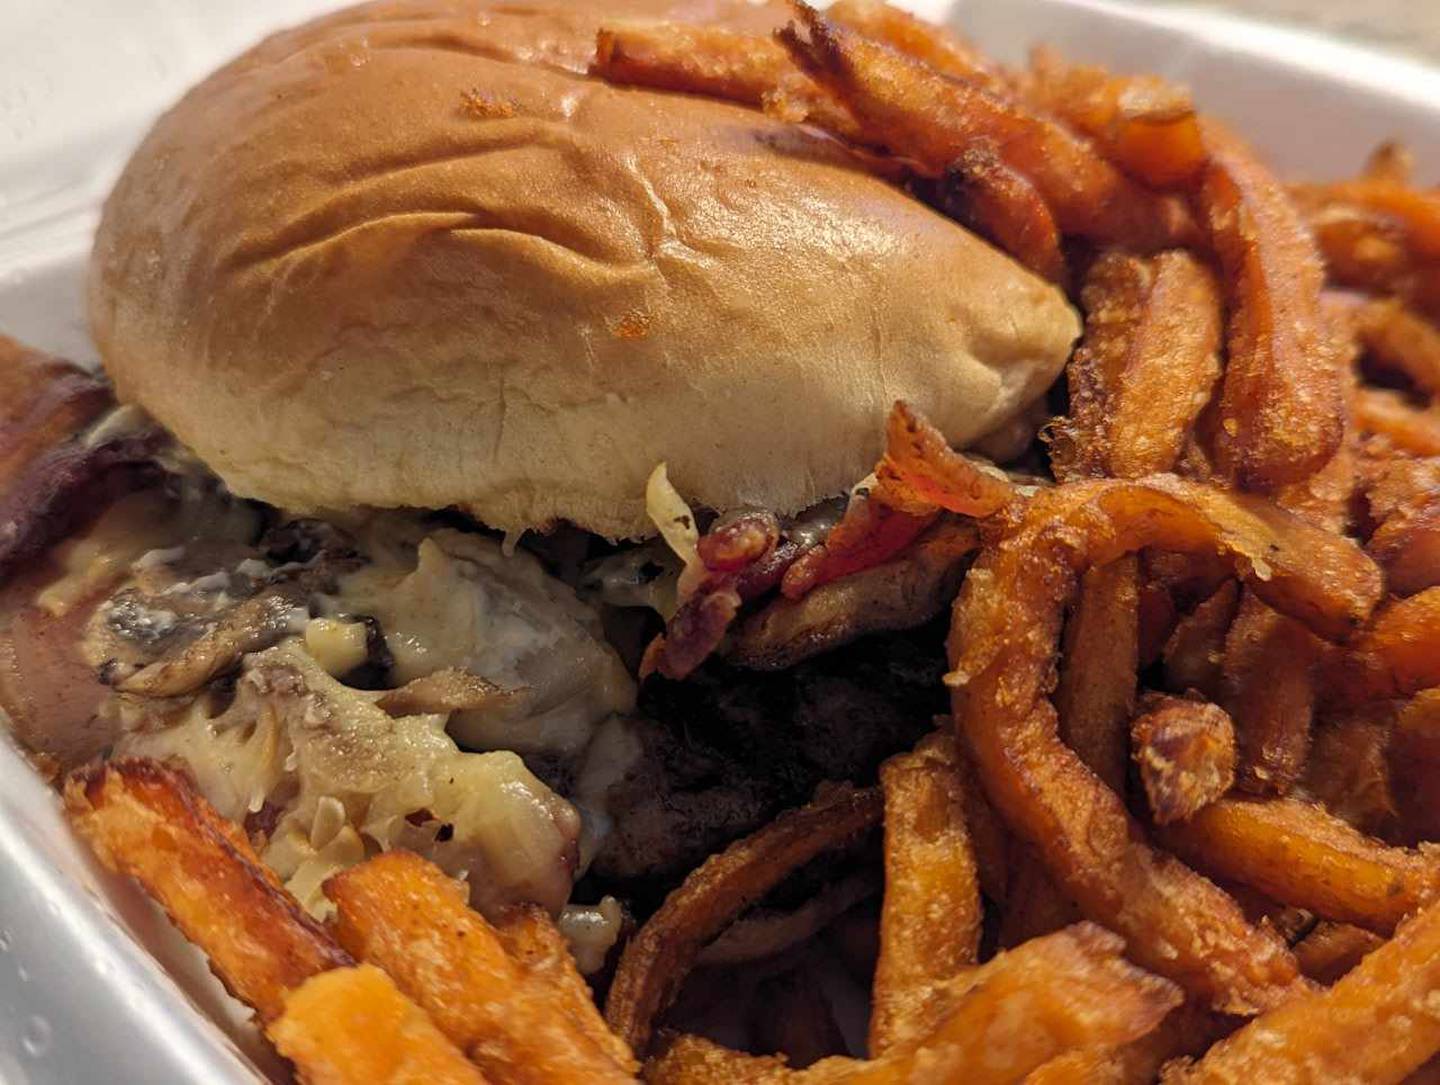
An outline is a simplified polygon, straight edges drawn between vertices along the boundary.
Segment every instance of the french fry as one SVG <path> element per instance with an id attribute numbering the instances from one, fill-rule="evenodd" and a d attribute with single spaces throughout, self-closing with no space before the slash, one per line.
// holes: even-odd
<path id="1" fill-rule="evenodd" d="M 1440 891 L 1440 854 L 1388 846 L 1365 836 L 1314 803 L 1293 799 L 1258 800 L 1223 799 L 1199 810 L 1187 821 L 1166 826 L 1161 837 L 1174 852 L 1203 870 L 1247 885 L 1330 920 L 1350 923 L 1388 935 L 1403 918 L 1419 909 Z"/>
<path id="2" fill-rule="evenodd" d="M 1314 241 L 1279 183 L 1238 138 L 1209 121 L 1203 130 L 1210 155 L 1196 199 L 1223 270 L 1230 308 L 1227 360 L 1214 445 L 1222 470 L 1242 488 L 1268 490 L 1306 478 L 1332 458 L 1342 439 L 1340 372 L 1333 357 L 1337 349 L 1320 305 L 1323 271 Z"/>
<path id="3" fill-rule="evenodd" d="M 499 1083 L 602 1083 L 634 1080 L 571 1015 L 571 1000 L 548 981 L 531 976 L 507 950 L 491 926 L 467 906 L 465 889 L 434 865 L 410 853 L 395 851 L 381 854 L 328 879 L 323 890 L 336 906 L 335 935 L 355 958 L 383 967 L 403 992 L 430 1015 L 442 1033 L 471 1058 L 487 1078 Z"/>
<path id="4" fill-rule="evenodd" d="M 1099 154 L 1093 145 L 1064 126 L 973 84 L 948 78 L 929 66 L 858 35 L 821 16 L 806 4 L 795 5 L 799 20 L 778 33 L 797 65 L 829 91 L 858 117 L 867 143 L 883 147 L 938 177 L 980 140 L 1001 149 L 1005 163 L 1030 181 L 1049 205 L 1062 232 L 1104 243 L 1125 244 L 1145 251 L 1169 247 L 1186 240 L 1192 227 L 1180 206 L 1130 181 Z"/>
<path id="5" fill-rule="evenodd" d="M 1404 599 L 1392 600 L 1378 611 L 1368 628 L 1348 646 L 1346 654 L 1330 675 L 1330 697 L 1340 707 L 1389 698 L 1403 697 L 1440 685 L 1440 587 L 1433 587 Z"/>
<path id="6" fill-rule="evenodd" d="M 1149 1033 L 1181 999 L 1174 986 L 1134 968 L 1119 955 L 1123 945 L 1117 937 L 1090 924 L 1079 924 L 996 956 L 961 982 L 952 1005 L 936 1029 L 917 1046 L 907 1045 L 871 1062 L 842 1058 L 826 1059 L 801 1072 L 789 1071 L 776 1061 L 740 1056 L 696 1038 L 681 1038 L 647 1066 L 647 1080 L 654 1085 L 703 1082 L 794 1082 L 798 1085 L 901 1085 L 910 1081 L 963 1081 L 977 1085 L 1016 1081 L 1066 1050 L 1089 1045 L 1122 1045 Z M 1013 1028 L 1014 1021 L 1025 1021 L 1024 1028 Z"/>
<path id="7" fill-rule="evenodd" d="M 976 862 L 965 820 L 964 784 L 953 734 L 932 733 L 912 753 L 894 756 L 880 768 L 884 805 L 885 888 L 880 923 L 880 953 L 873 984 L 868 1047 L 872 1056 L 880 1056 L 897 1044 L 920 1039 L 937 1025 L 946 1003 L 939 996 L 939 987 L 976 962 L 983 919 Z"/>
<path id="8" fill-rule="evenodd" d="M 1333 984 L 1352 969 L 1368 954 L 1384 943 L 1384 939 L 1372 932 L 1350 924 L 1322 921 L 1293 947 L 1302 974 L 1326 987 Z"/>
<path id="9" fill-rule="evenodd" d="M 1301 997 L 1264 1015 L 1215 1045 L 1196 1064 L 1176 1067 L 1164 1076 L 1165 1085 L 1229 1085 L 1241 1082 L 1264 1082 L 1269 1085 L 1338 1081 L 1362 1081 L 1376 1085 L 1401 1082 L 1440 1050 L 1440 1017 L 1434 1013 L 1434 992 L 1440 985 L 1440 908 L 1430 907 L 1400 927 L 1394 938 L 1365 957 L 1361 963 L 1326 991 Z"/>
<path id="10" fill-rule="evenodd" d="M 1356 320 L 1360 340 L 1372 359 L 1387 369 L 1405 375 L 1420 392 L 1430 397 L 1440 393 L 1440 330 L 1425 317 L 1412 311 L 1396 298 L 1373 300 L 1361 306 Z"/>
<path id="11" fill-rule="evenodd" d="M 590 987 L 578 969 L 567 942 L 548 913 L 539 905 L 528 904 L 514 906 L 498 917 L 494 927 L 496 935 L 508 953 L 533 977 L 549 985 L 569 1016 L 616 1064 L 629 1073 L 637 1073 L 640 1066 L 625 1041 L 609 1030 L 599 1010 Z"/>
<path id="12" fill-rule="evenodd" d="M 873 39 L 926 64 L 945 75 L 975 84 L 1002 95 L 1013 92 L 1012 81 L 1004 71 L 967 42 L 950 32 L 880 0 L 837 0 L 826 9 L 826 17 L 864 36 Z"/>
<path id="13" fill-rule="evenodd" d="M 1162 656 L 1167 688 L 1177 692 L 1196 691 L 1211 700 L 1218 699 L 1226 634 L 1238 609 L 1240 594 L 1239 582 L 1229 579 L 1179 621 L 1166 643 Z"/>
<path id="14" fill-rule="evenodd" d="M 1419 841 L 1440 841 L 1440 789 L 1434 785 L 1440 770 L 1440 690 L 1426 690 L 1407 702 L 1397 713 L 1388 751 L 1388 765 L 1395 803 L 1404 835 L 1409 839 Z"/>
<path id="15" fill-rule="evenodd" d="M 1012 829 L 1040 852 L 1055 879 L 1089 916 L 1125 934 L 1133 958 L 1226 1010 L 1244 1012 L 1276 1004 L 1296 989 L 1294 962 L 1281 947 L 1247 924 L 1232 900 L 1204 879 L 1148 846 L 1117 795 L 1098 781 L 1059 739 L 1054 708 L 1046 695 L 1050 661 L 1067 602 L 1083 569 L 1145 547 L 1227 555 L 1250 585 L 1270 603 L 1330 636 L 1345 636 L 1361 623 L 1380 596 L 1378 572 L 1352 544 L 1261 502 L 1158 475 L 1138 482 L 1102 480 L 1069 484 L 1038 493 L 1008 518 L 1002 538 L 983 552 L 965 583 L 954 612 L 950 651 L 954 714 L 973 751 L 989 797 Z"/>
<path id="16" fill-rule="evenodd" d="M 108 868 L 137 879 L 186 937 L 204 950 L 213 970 L 231 994 L 254 1009 L 265 1023 L 273 1021 L 284 1011 L 286 994 L 319 973 L 355 963 L 320 924 L 311 918 L 256 855 L 239 828 L 223 819 L 177 772 L 152 761 L 125 758 L 79 770 L 67 777 L 64 802 L 71 822 Z"/>
<path id="17" fill-rule="evenodd" d="M 1134 710 L 1138 663 L 1138 556 L 1130 554 L 1109 564 L 1090 569 L 1082 576 L 1078 601 L 1066 625 L 1060 679 L 1054 696 L 1062 738 L 1091 770 L 1114 791 L 1123 793 L 1128 749 L 1127 727 Z"/>
<path id="18" fill-rule="evenodd" d="M 731 845 L 693 871 L 626 945 L 607 997 L 605 1017 L 612 1030 L 638 1052 L 643 1052 L 649 1042 L 653 1021 L 673 1000 L 700 949 L 790 873 L 823 852 L 846 846 L 876 824 L 881 816 L 882 798 L 878 791 L 833 786 L 820 792 L 808 806 L 787 812 L 757 832 Z"/>
<path id="19" fill-rule="evenodd" d="M 1030 180 L 1006 163 L 993 145 L 979 141 L 964 152 L 946 172 L 944 210 L 1012 256 L 1018 263 L 1050 282 L 1063 283 L 1068 275 L 1059 229 L 1048 205 Z"/>
<path id="20" fill-rule="evenodd" d="M 281 1054 L 295 1063 L 299 1079 L 307 1085 L 485 1085 L 486 1079 L 420 1008 L 404 996 L 381 969 L 363 965 L 335 969 L 312 977 L 286 997 L 284 1013 L 266 1030 Z"/>
<path id="21" fill-rule="evenodd" d="M 1187 819 L 1204 806 L 1222 796 L 1233 785 L 1236 754 L 1233 725 L 1228 714 L 1214 704 L 1151 693 L 1142 701 L 1131 731 L 1133 754 L 1155 823 L 1164 824 Z"/>
<path id="22" fill-rule="evenodd" d="M 1099 67 L 1069 64 L 1051 49 L 1034 49 L 1024 86 L 1026 97 L 1041 109 L 1060 118 L 1094 140 L 1112 162 L 1148 186 L 1159 189 L 1182 187 L 1195 180 L 1209 156 L 1190 93 L 1153 76 L 1118 76 Z"/>
<path id="23" fill-rule="evenodd" d="M 798 120 L 811 122 L 849 140 L 862 141 L 861 129 L 846 109 L 795 67 L 784 48 L 770 38 L 715 27 L 663 23 L 650 25 L 628 24 L 604 27 L 597 33 L 596 54 L 591 71 L 610 82 L 706 95 L 760 108 L 771 95 L 781 94 L 790 108 L 798 111 Z"/>

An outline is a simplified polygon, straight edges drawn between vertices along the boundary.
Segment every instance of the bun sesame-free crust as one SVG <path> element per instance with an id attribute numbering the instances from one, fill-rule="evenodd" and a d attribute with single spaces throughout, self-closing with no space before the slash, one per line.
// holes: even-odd
<path id="1" fill-rule="evenodd" d="M 354 8 L 271 38 L 202 82 L 155 125 L 107 201 L 92 261 L 89 311 L 104 363 L 123 399 L 140 403 L 238 492 L 301 512 L 364 506 L 465 507 L 490 526 L 513 531 L 566 519 L 609 538 L 646 534 L 644 480 L 660 460 L 685 498 L 720 510 L 750 504 L 790 513 L 853 484 L 873 467 L 890 403 L 906 398 L 961 445 L 993 431 L 1041 394 L 1061 369 L 1079 324 L 1062 295 L 977 238 L 868 171 L 831 139 L 730 103 L 610 85 L 584 75 L 600 23 L 629 19 L 703 20 L 764 30 L 784 22 L 785 9 L 714 0 L 556 0 L 527 6 L 470 0 L 403 0 Z"/>

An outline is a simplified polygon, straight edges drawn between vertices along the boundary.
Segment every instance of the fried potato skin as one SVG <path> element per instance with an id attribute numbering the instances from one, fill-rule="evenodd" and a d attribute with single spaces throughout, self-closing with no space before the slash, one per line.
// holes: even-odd
<path id="1" fill-rule="evenodd" d="M 1061 231 L 1104 243 L 1126 244 L 1145 251 L 1171 247 L 1189 237 L 1192 226 L 1179 206 L 1131 182 L 1082 138 L 1060 124 L 975 85 L 948 78 L 923 63 L 860 36 L 824 18 L 806 5 L 796 6 L 808 37 L 793 24 L 778 34 L 797 64 L 858 116 L 867 144 L 882 146 L 933 176 L 940 176 L 977 141 L 985 140 L 1002 149 L 1006 163 L 1031 181 L 1048 204 Z"/>
<path id="2" fill-rule="evenodd" d="M 334 969 L 310 978 L 286 998 L 284 1013 L 266 1030 L 280 1052 L 295 1064 L 299 1079 L 307 1085 L 486 1085 L 484 1076 L 437 1028 L 427 1015 L 407 999 L 383 971 L 370 965 Z"/>
<path id="3" fill-rule="evenodd" d="M 1402 1082 L 1440 1049 L 1440 1018 L 1434 1013 L 1434 991 L 1440 984 L 1440 908 L 1429 907 L 1401 926 L 1391 940 L 1374 951 L 1328 990 L 1306 996 L 1265 1014 L 1211 1048 L 1197 1064 L 1172 1068 L 1163 1078 L 1166 1085 L 1232 1085 L 1260 1082 L 1281 1085 L 1328 1081 L 1362 1081 L 1379 1085 Z"/>
<path id="4" fill-rule="evenodd" d="M 1208 121 L 1204 132 L 1210 156 L 1196 200 L 1224 274 L 1230 310 L 1227 365 L 1222 387 L 1214 447 L 1222 470 L 1243 489 L 1268 491 L 1313 474 L 1334 455 L 1342 439 L 1342 400 L 1340 374 L 1333 357 L 1337 348 L 1321 309 L 1323 269 L 1315 243 L 1281 185 L 1236 136 Z"/>
<path id="5" fill-rule="evenodd" d="M 822 852 L 847 845 L 874 826 L 880 819 L 883 801 L 878 790 L 835 785 L 821 792 L 809 805 L 788 812 L 709 859 L 688 876 L 625 947 L 607 998 L 604 1016 L 611 1029 L 639 1053 L 647 1048 L 654 1020 L 673 999 L 700 950 L 741 913 L 794 870 Z"/>
<path id="6" fill-rule="evenodd" d="M 489 924 L 466 905 L 464 889 L 434 865 L 408 852 L 391 851 L 335 875 L 323 887 L 336 906 L 335 936 L 356 958 L 382 967 L 407 996 L 428 1012 L 440 1030 L 475 1062 L 486 1076 L 497 1081 L 554 1085 L 630 1081 L 630 1077 L 568 1013 L 567 1001 L 548 983 L 535 980 L 508 952 Z"/>
<path id="7" fill-rule="evenodd" d="M 1345 636 L 1371 611 L 1380 594 L 1378 572 L 1353 545 L 1260 502 L 1161 475 L 1136 482 L 1108 480 L 1072 484 L 1037 494 L 1007 525 L 1001 538 L 978 559 L 955 606 L 950 651 L 955 721 L 969 741 L 989 796 L 1011 827 L 1041 852 L 1055 878 L 1089 916 L 1124 933 L 1133 957 L 1221 1008 L 1242 1012 L 1276 1004 L 1296 988 L 1295 964 L 1283 948 L 1245 922 L 1234 902 L 1204 879 L 1150 847 L 1114 792 L 1102 785 L 1059 739 L 1054 708 L 1046 697 L 1049 668 L 1065 605 L 1082 570 L 1143 547 L 1225 554 L 1266 600 L 1334 636 Z"/>
<path id="8" fill-rule="evenodd" d="M 320 924 L 311 918 L 256 855 L 238 827 L 224 820 L 177 772 L 150 760 L 122 759 L 78 770 L 67 778 L 64 803 L 71 822 L 108 868 L 137 879 L 188 939 L 204 949 L 213 970 L 233 996 L 255 1009 L 263 1021 L 274 1021 L 284 1010 L 286 993 L 321 972 L 355 963 Z"/>
<path id="9" fill-rule="evenodd" d="M 1156 824 L 1185 820 L 1202 807 L 1222 796 L 1233 785 L 1236 754 L 1234 728 L 1230 716 L 1215 704 L 1151 693 L 1141 703 L 1141 711 L 1131 725 L 1133 754 Z"/>
<path id="10" fill-rule="evenodd" d="M 1262 801 L 1226 797 L 1204 808 L 1185 822 L 1167 826 L 1161 838 L 1183 858 L 1220 877 L 1233 880 L 1334 921 L 1348 922 L 1387 936 L 1400 921 L 1440 893 L 1440 854 L 1388 846 L 1365 836 L 1315 803 L 1290 798 Z"/>
<path id="11" fill-rule="evenodd" d="M 894 756 L 880 768 L 884 807 L 885 888 L 880 921 L 880 953 L 873 984 L 868 1048 L 872 1056 L 880 1056 L 897 1044 L 920 1039 L 937 1025 L 945 1006 L 936 988 L 977 962 L 983 917 L 977 867 L 965 819 L 964 781 L 953 734 L 935 733 L 923 739 L 914 752 Z"/>

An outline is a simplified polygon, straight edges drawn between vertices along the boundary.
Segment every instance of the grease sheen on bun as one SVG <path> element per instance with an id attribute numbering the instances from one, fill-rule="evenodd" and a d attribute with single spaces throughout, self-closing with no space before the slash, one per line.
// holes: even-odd
<path id="1" fill-rule="evenodd" d="M 523 6 L 472 0 L 405 0 L 354 8 L 271 38 L 208 78 L 160 120 L 133 158 L 105 208 L 91 269 L 92 329 L 122 399 L 139 403 L 205 460 L 236 492 L 298 511 L 370 506 L 466 507 L 489 526 L 514 531 L 564 519 L 611 538 L 648 533 L 643 483 L 660 460 L 687 499 L 718 509 L 752 504 L 790 513 L 852 485 L 874 465 L 889 404 L 906 398 L 961 444 L 994 430 L 1042 392 L 1060 370 L 1079 324 L 1062 296 L 977 238 L 863 169 L 833 140 L 728 103 L 607 85 L 584 74 L 600 22 L 628 19 L 706 20 L 764 31 L 785 21 L 784 9 L 717 0 L 559 0 Z"/>

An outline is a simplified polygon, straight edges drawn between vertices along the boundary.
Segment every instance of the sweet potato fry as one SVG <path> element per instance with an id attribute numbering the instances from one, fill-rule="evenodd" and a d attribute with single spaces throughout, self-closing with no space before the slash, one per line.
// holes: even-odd
<path id="1" fill-rule="evenodd" d="M 655 1017 L 671 1003 L 700 949 L 795 869 L 821 853 L 847 845 L 874 826 L 881 816 L 882 798 L 878 791 L 835 786 L 822 790 L 808 806 L 787 813 L 708 860 L 689 875 L 625 947 L 607 998 L 605 1016 L 612 1030 L 639 1053 L 646 1049 Z"/>
<path id="2" fill-rule="evenodd" d="M 1239 582 L 1229 579 L 1178 622 L 1166 644 L 1162 655 L 1167 687 L 1176 692 L 1196 691 L 1211 700 L 1217 699 L 1220 691 L 1221 671 L 1226 635 L 1238 609 L 1240 594 Z"/>
<path id="3" fill-rule="evenodd" d="M 1411 382 L 1417 390 L 1429 396 L 1440 394 L 1440 330 L 1427 318 L 1411 310 L 1396 298 L 1373 300 L 1362 305 L 1357 315 L 1357 328 L 1361 343 L 1373 361 L 1385 369 L 1401 374 Z"/>
<path id="4" fill-rule="evenodd" d="M 1079 909 L 1056 885 L 1040 857 L 1029 847 L 1017 846 L 1012 848 L 1013 857 L 1009 866 L 1010 882 L 1007 891 L 1007 905 L 1002 915 L 996 941 L 1001 948 L 1010 949 L 1023 944 L 1034 938 L 1054 933 L 1083 919 Z"/>
<path id="5" fill-rule="evenodd" d="M 486 1077 L 501 1083 L 623 1082 L 632 1079 L 569 1013 L 569 1000 L 550 983 L 530 975 L 507 951 L 487 921 L 467 907 L 465 889 L 434 865 L 410 853 L 395 851 L 381 854 L 326 881 L 324 892 L 336 904 L 335 935 L 356 958 L 383 967 L 402 991 L 429 1014 L 441 1031 L 477 1064 Z"/>
<path id="6" fill-rule="evenodd" d="M 1379 526 L 1367 545 L 1367 550 L 1384 570 L 1390 590 L 1399 596 L 1411 595 L 1440 584 L 1440 493 Z"/>
<path id="7" fill-rule="evenodd" d="M 1051 427 L 1052 465 L 1061 481 L 1104 475 L 1127 478 L 1173 469 L 1219 375 L 1220 302 L 1213 274 L 1186 252 L 1168 252 L 1149 259 L 1112 251 L 1100 257 L 1089 270 L 1080 298 L 1086 313 L 1086 333 L 1067 369 L 1071 414 Z"/>
<path id="8" fill-rule="evenodd" d="M 1236 755 L 1233 725 L 1228 715 L 1215 704 L 1151 693 L 1142 701 L 1131 731 L 1134 757 L 1155 823 L 1164 824 L 1191 817 L 1197 810 L 1222 796 L 1233 784 Z"/>
<path id="9" fill-rule="evenodd" d="M 1390 741 L 1388 763 L 1394 798 L 1405 836 L 1416 841 L 1440 841 L 1440 789 L 1435 785 L 1440 776 L 1440 690 L 1426 690 L 1407 702 L 1398 712 Z"/>
<path id="10" fill-rule="evenodd" d="M 1319 720 L 1304 775 L 1299 785 L 1305 794 L 1321 802 L 1329 811 L 1367 835 L 1393 839 L 1397 812 L 1389 764 L 1389 750 L 1395 713 L 1391 702 L 1380 702 Z"/>
<path id="11" fill-rule="evenodd" d="M 1161 837 L 1178 855 L 1202 869 L 1241 883 L 1332 920 L 1351 923 L 1388 935 L 1399 921 L 1428 902 L 1440 889 L 1440 854 L 1391 847 L 1366 837 L 1316 804 L 1294 799 L 1259 801 L 1227 798 L 1203 808 L 1187 821 L 1167 826 Z"/>
<path id="12" fill-rule="evenodd" d="M 884 802 L 885 889 L 880 922 L 880 954 L 874 979 L 869 1038 L 869 1052 L 875 1057 L 908 1040 L 919 1041 L 937 1025 L 946 1006 L 937 988 L 976 963 L 983 920 L 976 863 L 965 822 L 963 789 L 954 734 L 932 733 L 913 752 L 892 757 L 880 770 Z"/>
<path id="13" fill-rule="evenodd" d="M 1367 180 L 1380 181 L 1400 185 L 1411 185 L 1414 169 L 1414 154 L 1407 145 L 1395 140 L 1386 140 L 1376 146 L 1367 159 L 1361 175 Z"/>
<path id="14" fill-rule="evenodd" d="M 602 28 L 598 33 L 592 71 L 609 82 L 706 95 L 761 108 L 768 97 L 780 93 L 801 118 L 849 140 L 862 141 L 861 130 L 848 110 L 796 68 L 783 47 L 770 38 L 714 27 L 668 23 L 649 25 L 634 23 Z"/>
<path id="15" fill-rule="evenodd" d="M 961 155 L 945 173 L 942 209 L 1004 251 L 1023 266 L 1050 282 L 1063 283 L 1068 276 L 1060 233 L 1051 210 L 1032 182 L 1005 162 L 993 144 L 978 141 Z"/>
<path id="16" fill-rule="evenodd" d="M 1177 188 L 1195 180 L 1207 161 L 1207 149 L 1190 93 L 1154 76 L 1118 76 L 1099 67 L 1069 64 L 1051 49 L 1034 49 L 1024 86 L 1026 97 L 1046 112 L 1059 117 L 1092 139 L 1113 163 L 1148 186 L 1159 189 Z"/>
<path id="17" fill-rule="evenodd" d="M 294 1063 L 300 1080 L 309 1085 L 486 1085 L 482 1074 L 415 1004 L 405 997 L 382 970 L 363 964 L 356 967 L 337 968 L 310 978 L 286 998 L 284 1013 L 266 1030 L 280 1052 Z"/>
<path id="18" fill-rule="evenodd" d="M 1376 613 L 1371 624 L 1349 647 L 1340 664 L 1329 673 L 1331 700 L 1339 706 L 1360 704 L 1368 701 L 1407 696 L 1440 685 L 1440 588 L 1431 588 L 1404 599 L 1393 600 Z"/>
<path id="19" fill-rule="evenodd" d="M 1350 924 L 1322 921 L 1293 947 L 1297 961 L 1303 974 L 1316 982 L 1326 986 L 1332 985 L 1353 968 L 1368 954 L 1384 943 L 1384 939 L 1372 932 Z"/>
<path id="20" fill-rule="evenodd" d="M 1130 181 L 1100 155 L 1093 145 L 1060 124 L 970 83 L 948 78 L 929 66 L 860 36 L 800 4 L 796 8 L 803 27 L 793 23 L 778 34 L 798 65 L 851 110 L 859 120 L 868 144 L 882 146 L 934 176 L 940 176 L 974 144 L 982 139 L 1001 149 L 1005 163 L 1030 180 L 1049 205 L 1062 232 L 1148 251 L 1175 245 L 1187 239 L 1192 225 L 1179 205 Z"/>
<path id="21" fill-rule="evenodd" d="M 990 798 L 1011 828 L 1040 852 L 1058 883 L 1094 918 L 1125 934 L 1134 959 L 1174 978 L 1219 1008 L 1243 1012 L 1275 1004 L 1294 990 L 1294 961 L 1270 939 L 1247 924 L 1232 901 L 1202 878 L 1149 847 L 1114 792 L 1100 783 L 1059 739 L 1054 708 L 1046 696 L 1050 662 L 1065 606 L 1083 569 L 1145 547 L 1225 555 L 1264 599 L 1329 636 L 1346 636 L 1364 619 L 1379 597 L 1378 570 L 1350 543 L 1262 502 L 1159 475 L 1136 482 L 1105 480 L 1070 484 L 1036 494 L 1022 511 L 1012 512 L 1003 538 L 980 555 L 955 607 L 950 650 L 954 717 L 969 741 Z"/>
<path id="22" fill-rule="evenodd" d="M 224 820 L 177 772 L 152 761 L 126 758 L 76 771 L 66 780 L 65 803 L 70 820 L 107 867 L 135 878 L 166 912 L 181 931 L 205 952 L 215 973 L 235 997 L 255 1009 L 263 1022 L 273 1021 L 283 1012 L 285 995 L 316 974 L 355 963 L 320 924 L 311 918 L 256 855 L 239 827 Z"/>
<path id="23" fill-rule="evenodd" d="M 1440 985 L 1440 908 L 1430 907 L 1400 927 L 1393 939 L 1367 955 L 1360 964 L 1328 990 L 1302 997 L 1267 1013 L 1214 1046 L 1200 1061 L 1190 1066 L 1177 1066 L 1164 1076 L 1165 1085 L 1233 1085 L 1240 1082 L 1264 1082 L 1269 1085 L 1340 1081 L 1398 1084 L 1440 1049 L 1440 1018 L 1434 1013 L 1434 992 Z"/>
<path id="24" fill-rule="evenodd" d="M 1407 246 L 1418 256 L 1427 260 L 1440 259 L 1440 194 L 1432 189 L 1421 189 L 1390 179 L 1372 177 L 1318 185 L 1297 186 L 1297 200 L 1306 205 L 1338 205 L 1386 216 L 1403 230 Z"/>
<path id="25" fill-rule="evenodd" d="M 1231 311 L 1228 338 L 1229 351 L 1214 447 L 1222 468 L 1234 482 L 1246 489 L 1269 490 L 1312 474 L 1333 457 L 1342 439 L 1341 380 L 1334 358 L 1337 347 L 1320 306 L 1323 272 L 1315 243 L 1280 184 L 1240 140 L 1208 121 L 1204 130 L 1210 157 L 1196 198 L 1213 247 L 1224 270 Z"/>
<path id="26" fill-rule="evenodd" d="M 1139 567 L 1137 555 L 1126 555 L 1112 563 L 1087 570 L 1081 579 L 1079 599 L 1065 627 L 1062 666 L 1054 698 L 1062 737 L 1089 769 L 1117 793 L 1123 793 L 1128 749 L 1127 727 L 1134 710 L 1138 663 L 1138 607 Z"/>
<path id="27" fill-rule="evenodd" d="M 527 904 L 512 907 L 496 920 L 495 933 L 506 950 L 533 977 L 549 985 L 571 1018 L 616 1064 L 629 1073 L 638 1073 L 639 1064 L 624 1041 L 608 1029 L 596 1003 L 592 991 L 577 967 L 568 944 L 547 911 L 538 905 Z"/>
<path id="28" fill-rule="evenodd" d="M 1243 790 L 1256 795 L 1287 794 L 1303 771 L 1309 751 L 1316 694 L 1313 674 L 1322 648 L 1305 626 L 1272 610 L 1246 590 L 1226 637 L 1218 701 L 1234 718 L 1238 749 L 1237 783 Z"/>
<path id="29" fill-rule="evenodd" d="M 998 94 L 1008 94 L 1013 90 L 1012 81 L 1002 69 L 967 42 L 945 29 L 880 0 L 837 0 L 826 9 L 827 18 L 865 37 L 873 39 L 926 64 L 945 75 L 981 86 Z"/>
<path id="30" fill-rule="evenodd" d="M 753 1082 L 794 1082 L 798 1085 L 901 1085 L 910 1081 L 963 1081 L 977 1085 L 1015 1081 L 1066 1050 L 1092 1044 L 1102 1046 L 1121 1045 L 1149 1033 L 1180 1000 L 1176 988 L 1127 964 L 1119 954 L 1123 944 L 1116 936 L 1090 924 L 1079 924 L 998 955 L 961 981 L 952 1005 L 936 1029 L 917 1046 L 903 1045 L 890 1054 L 868 1062 L 842 1058 L 824 1060 L 803 1071 L 788 1071 L 775 1061 L 739 1056 L 694 1038 L 681 1038 L 646 1068 L 651 1085 L 704 1081 Z"/>
<path id="31" fill-rule="evenodd" d="M 1153 1085 L 1163 1065 L 1172 1059 L 1200 1053 L 1221 1031 L 1219 1018 L 1189 1001 L 1171 1011 L 1155 1030 L 1129 1043 L 1109 1048 L 1086 1048 L 1070 1052 L 1050 1061 L 1025 1078 L 1026 1085 Z"/>
<path id="32" fill-rule="evenodd" d="M 1390 390 L 1375 388 L 1362 388 L 1356 393 L 1354 410 L 1357 428 L 1361 433 L 1383 437 L 1400 452 L 1417 456 L 1440 456 L 1440 408 L 1416 408 L 1401 394 Z"/>

